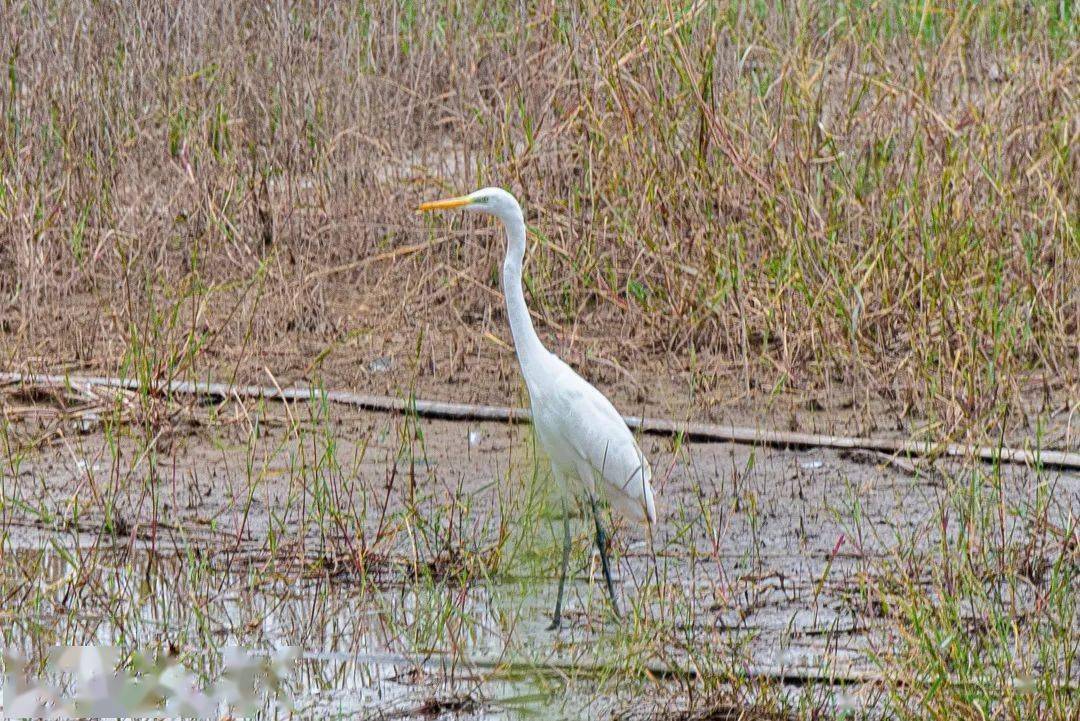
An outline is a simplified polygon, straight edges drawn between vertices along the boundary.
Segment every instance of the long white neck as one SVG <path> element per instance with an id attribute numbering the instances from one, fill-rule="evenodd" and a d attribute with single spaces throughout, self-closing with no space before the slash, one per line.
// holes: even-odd
<path id="1" fill-rule="evenodd" d="M 525 226 L 520 211 L 510 217 L 502 218 L 506 229 L 508 246 L 503 265 L 503 288 L 509 321 L 519 362 L 528 384 L 531 372 L 538 369 L 538 364 L 548 353 L 536 333 L 531 320 L 524 296 L 522 282 L 522 267 L 526 242 Z"/>

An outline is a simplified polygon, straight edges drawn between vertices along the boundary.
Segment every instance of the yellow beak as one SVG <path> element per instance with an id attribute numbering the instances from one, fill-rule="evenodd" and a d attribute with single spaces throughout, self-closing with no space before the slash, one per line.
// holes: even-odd
<path id="1" fill-rule="evenodd" d="M 453 198 L 427 202 L 421 204 L 418 209 L 418 212 L 456 208 L 468 205 L 473 201 L 467 196 L 462 196 Z"/>

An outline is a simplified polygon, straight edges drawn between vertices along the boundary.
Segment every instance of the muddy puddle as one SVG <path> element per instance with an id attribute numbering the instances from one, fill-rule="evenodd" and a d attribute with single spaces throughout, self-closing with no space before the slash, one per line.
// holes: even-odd
<path id="1" fill-rule="evenodd" d="M 1006 562 L 1025 565 L 1025 582 L 1007 588 L 1011 613 L 1032 616 L 1045 607 L 1055 568 L 1075 557 L 1080 478 L 1063 472 L 952 461 L 932 464 L 874 454 L 643 439 L 654 467 L 661 519 L 652 532 L 621 526 L 614 541 L 616 587 L 626 617 L 616 623 L 606 602 L 586 517 L 574 510 L 574 548 L 563 629 L 547 631 L 555 595 L 560 521 L 545 462 L 536 456 L 529 428 L 489 423 L 469 424 L 343 411 L 314 405 L 223 406 L 177 414 L 161 427 L 140 427 L 127 418 L 95 420 L 93 427 L 56 423 L 8 425 L 4 436 L 9 460 L 3 478 L 2 592 L 5 599 L 4 644 L 32 655 L 53 644 L 113 644 L 128 648 L 173 647 L 195 658 L 206 649 L 298 647 L 303 654 L 287 692 L 303 714 L 377 718 L 544 719 L 611 718 L 665 719 L 708 696 L 752 708 L 762 700 L 828 715 L 876 707 L 895 654 L 908 642 L 913 603 L 950 591 L 957 547 L 991 584 Z M 997 596 L 964 605 L 962 622 L 985 626 Z"/>
<path id="2" fill-rule="evenodd" d="M 0 592 L 21 609 L 7 612 L 2 636 L 5 648 L 27 659 L 43 658 L 51 645 L 97 645 L 149 650 L 174 649 L 189 670 L 211 678 L 222 648 L 240 646 L 270 655 L 288 646 L 299 651 L 280 696 L 267 699 L 264 711 L 271 717 L 292 713 L 330 717 L 499 719 L 580 718 L 587 709 L 602 711 L 583 686 L 548 670 L 539 660 L 512 653 L 502 622 L 512 610 L 499 605 L 499 596 L 517 597 L 517 591 L 476 595 L 442 586 L 365 590 L 355 583 L 321 577 L 267 579 L 263 574 L 214 572 L 195 558 L 104 548 L 89 554 L 71 549 L 48 548 L 7 553 L 0 568 Z"/>

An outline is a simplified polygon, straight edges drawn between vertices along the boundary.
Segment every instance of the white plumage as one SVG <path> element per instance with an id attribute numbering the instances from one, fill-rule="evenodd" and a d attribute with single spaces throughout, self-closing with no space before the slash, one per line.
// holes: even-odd
<path id="1" fill-rule="evenodd" d="M 656 514 L 650 467 L 628 427 L 609 400 L 556 356 L 549 354 L 543 375 L 552 381 L 529 389 L 533 418 L 540 445 L 549 457 L 557 475 L 577 481 L 584 492 L 598 494 L 606 499 L 627 520 L 655 522 Z"/>

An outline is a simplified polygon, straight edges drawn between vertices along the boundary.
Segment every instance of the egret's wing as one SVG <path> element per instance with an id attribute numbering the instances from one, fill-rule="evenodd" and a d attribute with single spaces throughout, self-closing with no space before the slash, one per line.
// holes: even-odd
<path id="1" fill-rule="evenodd" d="M 616 508 L 629 516 L 652 522 L 656 517 L 649 465 L 622 417 L 606 397 L 567 367 L 569 374 L 561 377 L 557 397 L 551 399 L 556 415 L 555 429 L 566 446 L 572 449 L 579 458 L 591 468 L 594 478 L 602 479 L 609 499 Z"/>

